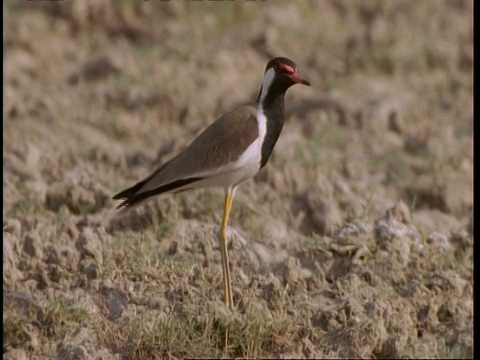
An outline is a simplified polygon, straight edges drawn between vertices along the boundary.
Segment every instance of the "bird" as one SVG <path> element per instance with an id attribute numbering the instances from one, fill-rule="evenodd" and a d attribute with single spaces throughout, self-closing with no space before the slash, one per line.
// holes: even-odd
<path id="1" fill-rule="evenodd" d="M 122 201 L 116 208 L 127 210 L 154 196 L 202 188 L 220 187 L 224 189 L 224 200 L 223 215 L 218 235 L 220 244 L 223 279 L 224 301 L 227 308 L 234 310 L 232 286 L 228 253 L 228 222 L 234 198 L 238 185 L 254 176 L 267 164 L 284 125 L 285 117 L 285 94 L 290 87 L 296 84 L 311 85 L 310 81 L 300 74 L 294 61 L 284 57 L 275 57 L 266 64 L 262 84 L 254 103 L 240 106 L 224 114 L 208 126 L 186 147 L 170 160 L 159 167 L 148 176 L 134 185 L 114 195 L 113 199 Z"/>

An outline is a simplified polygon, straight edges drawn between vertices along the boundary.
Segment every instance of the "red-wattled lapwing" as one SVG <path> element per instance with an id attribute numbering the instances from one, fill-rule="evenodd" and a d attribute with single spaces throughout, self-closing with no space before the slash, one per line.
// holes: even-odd
<path id="1" fill-rule="evenodd" d="M 192 143 L 176 156 L 156 170 L 148 177 L 129 188 L 115 195 L 112 199 L 124 199 L 118 208 L 130 208 L 153 196 L 165 193 L 172 193 L 199 188 L 216 187 L 223 187 L 225 192 L 224 211 L 220 231 L 220 240 L 225 300 L 227 307 L 233 309 L 233 298 L 227 246 L 227 224 L 237 186 L 242 182 L 254 176 L 267 163 L 284 125 L 284 99 L 287 89 L 296 84 L 311 85 L 298 71 L 296 65 L 292 60 L 278 56 L 267 63 L 262 84 L 255 104 L 242 106 L 222 116 L 203 131 Z"/>

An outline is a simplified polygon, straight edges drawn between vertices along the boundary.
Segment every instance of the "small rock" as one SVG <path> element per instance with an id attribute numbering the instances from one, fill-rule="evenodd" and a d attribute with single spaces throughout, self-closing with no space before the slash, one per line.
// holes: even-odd
<path id="1" fill-rule="evenodd" d="M 94 263 L 90 263 L 90 264 L 86 266 L 83 270 L 84 273 L 90 281 L 91 280 L 96 279 L 98 276 L 98 268 L 96 264 Z"/>
<path id="2" fill-rule="evenodd" d="M 128 299 L 126 294 L 121 290 L 116 288 L 112 288 L 103 286 L 99 289 L 99 293 L 104 300 L 105 306 L 109 313 L 107 315 L 110 320 L 116 320 L 121 317 L 123 312 L 126 308 L 128 304 Z"/>
<path id="3" fill-rule="evenodd" d="M 35 257 L 37 253 L 36 248 L 35 239 L 30 235 L 26 235 L 24 239 L 23 251 L 32 257 Z"/>

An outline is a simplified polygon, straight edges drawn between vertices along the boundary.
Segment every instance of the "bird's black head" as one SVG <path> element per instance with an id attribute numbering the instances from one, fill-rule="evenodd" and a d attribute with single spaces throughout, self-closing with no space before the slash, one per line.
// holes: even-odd
<path id="1" fill-rule="evenodd" d="M 310 86 L 310 82 L 298 72 L 296 64 L 290 59 L 283 57 L 276 57 L 268 62 L 266 66 L 263 83 L 259 95 L 258 101 L 263 102 L 267 96 L 270 97 L 284 94 L 289 87 L 298 83 Z"/>
<path id="2" fill-rule="evenodd" d="M 292 85 L 299 83 L 310 86 L 310 82 L 305 78 L 298 72 L 296 64 L 291 60 L 287 58 L 283 57 L 276 57 L 268 62 L 266 66 L 265 75 L 269 69 L 273 69 L 275 73 L 275 77 L 282 78 L 286 78 L 290 79 Z"/>

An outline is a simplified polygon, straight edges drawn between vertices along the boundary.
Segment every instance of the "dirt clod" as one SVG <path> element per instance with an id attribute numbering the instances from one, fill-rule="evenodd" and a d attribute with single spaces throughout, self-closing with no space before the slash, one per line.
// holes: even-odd
<path id="1" fill-rule="evenodd" d="M 127 295 L 119 289 L 102 286 L 99 290 L 99 294 L 103 299 L 107 312 L 108 310 L 107 316 L 111 321 L 119 319 L 126 308 L 128 301 Z"/>

